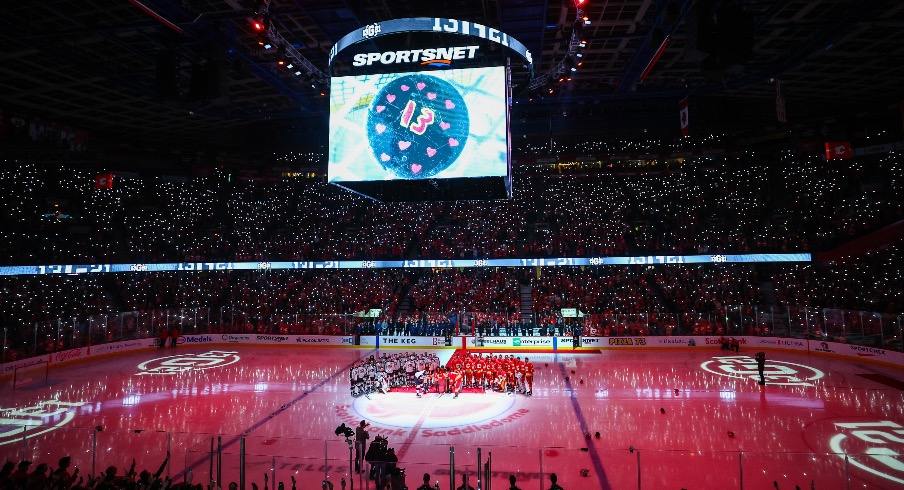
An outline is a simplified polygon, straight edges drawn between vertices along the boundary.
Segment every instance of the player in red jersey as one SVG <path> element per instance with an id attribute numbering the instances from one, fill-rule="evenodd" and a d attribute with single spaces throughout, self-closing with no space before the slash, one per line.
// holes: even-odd
<path id="1" fill-rule="evenodd" d="M 526 396 L 532 396 L 533 387 L 534 371 L 534 366 L 528 359 L 525 365 L 525 372 L 524 377 L 527 391 L 526 392 Z"/>
<path id="2" fill-rule="evenodd" d="M 461 373 L 453 370 L 448 373 L 449 383 L 454 394 L 453 398 L 457 398 L 461 392 L 463 383 L 463 377 Z"/>

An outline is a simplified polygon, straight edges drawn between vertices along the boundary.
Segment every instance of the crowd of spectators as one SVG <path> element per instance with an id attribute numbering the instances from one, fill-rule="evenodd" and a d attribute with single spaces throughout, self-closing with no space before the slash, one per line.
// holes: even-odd
<path id="1" fill-rule="evenodd" d="M 0 204 L 8 211 L 0 217 L 0 265 L 209 261 L 543 257 L 823 251 L 902 219 L 904 210 L 895 196 L 900 194 L 902 170 L 897 153 L 860 157 L 840 163 L 788 154 L 688 158 L 679 167 L 630 175 L 561 173 L 555 167 L 516 173 L 512 200 L 488 202 L 377 203 L 320 181 L 283 179 L 275 183 L 239 182 L 220 173 L 205 178 L 117 175 L 112 189 L 93 189 L 94 172 L 56 166 L 9 162 L 0 170 Z M 901 262 L 897 247 L 846 261 L 777 266 L 755 265 L 502 269 L 183 272 L 0 278 L 0 317 L 4 330 L 6 360 L 23 341 L 32 346 L 32 353 L 111 339 L 111 328 L 90 332 L 69 319 L 120 312 L 208 307 L 205 328 L 280 333 L 382 333 L 423 334 L 452 331 L 537 333 L 541 327 L 567 333 L 579 320 L 561 318 L 561 308 L 576 308 L 586 316 L 578 323 L 605 334 L 768 333 L 757 307 L 832 308 L 901 314 Z M 172 321 L 166 314 L 144 326 L 123 320 L 118 333 L 153 330 Z M 327 315 L 359 315 L 339 324 Z M 844 318 L 845 325 L 866 325 L 866 320 Z M 761 292 L 763 286 L 774 287 L 774 298 Z M 378 309 L 378 318 L 360 315 Z M 467 322 L 452 314 L 468 312 Z M 574 151 L 594 152 L 592 145 Z"/>
<path id="2" fill-rule="evenodd" d="M 36 463 L 32 469 L 33 462 L 25 460 L 18 462 L 6 461 L 0 471 L 0 490 L 67 490 L 71 489 L 84 490 L 165 490 L 169 488 L 180 488 L 186 490 L 200 490 L 204 488 L 201 484 L 193 485 L 190 475 L 185 481 L 175 482 L 162 475 L 169 462 L 171 454 L 167 453 L 166 457 L 156 472 L 152 473 L 148 470 L 136 471 L 136 461 L 133 459 L 130 467 L 122 474 L 117 466 L 109 466 L 101 473 L 97 475 L 80 474 L 80 468 L 72 466 L 72 459 L 69 455 L 59 459 L 56 468 L 45 462 Z"/>
<path id="3" fill-rule="evenodd" d="M 777 252 L 824 250 L 904 217 L 904 209 L 894 196 L 899 194 L 902 173 L 897 155 L 872 156 L 836 163 L 785 154 L 770 156 L 747 154 L 732 157 L 687 159 L 678 170 L 631 175 L 563 175 L 553 171 L 538 174 L 516 173 L 512 200 L 487 202 L 378 203 L 317 180 L 285 179 L 275 183 L 239 182 L 219 177 L 190 178 L 114 176 L 114 189 L 93 189 L 93 172 L 12 162 L 0 171 L 0 202 L 9 212 L 1 218 L 0 263 L 13 264 L 217 261 L 515 257 Z"/>

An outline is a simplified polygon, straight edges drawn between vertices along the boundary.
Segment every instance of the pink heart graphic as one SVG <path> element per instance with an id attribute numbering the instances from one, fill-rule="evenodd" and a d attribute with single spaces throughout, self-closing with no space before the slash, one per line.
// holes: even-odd
<path id="1" fill-rule="evenodd" d="M 436 94 L 431 92 L 428 92 L 427 94 L 427 98 L 430 100 L 434 100 L 436 98 Z"/>
<path id="2" fill-rule="evenodd" d="M 432 158 L 437 152 L 437 150 L 431 147 L 427 147 L 426 150 L 427 155 Z"/>
<path id="3" fill-rule="evenodd" d="M 410 147 L 411 143 L 412 142 L 406 141 L 399 141 L 398 144 L 399 149 L 401 150 L 405 150 Z"/>
<path id="4" fill-rule="evenodd" d="M 450 147 L 455 147 L 459 145 L 459 141 L 457 139 L 453 138 L 449 138 L 448 142 Z"/>
<path id="5" fill-rule="evenodd" d="M 411 88 L 409 86 L 405 85 L 401 85 L 401 87 L 400 87 L 402 91 L 407 91 Z"/>
<path id="6" fill-rule="evenodd" d="M 446 100 L 445 102 L 445 106 L 447 109 L 451 109 L 455 108 L 455 104 L 450 100 Z"/>
<path id="7" fill-rule="evenodd" d="M 386 129 L 386 126 L 380 123 L 379 123 L 375 125 L 375 128 L 378 133 L 378 134 L 382 134 Z"/>
<path id="8" fill-rule="evenodd" d="M 393 94 L 387 94 L 386 98 L 391 104 L 396 98 L 397 97 Z"/>
<path id="9" fill-rule="evenodd" d="M 382 105 L 378 105 L 377 107 L 376 105 L 376 110 L 379 114 L 380 113 L 385 110 L 386 107 Z"/>
<path id="10" fill-rule="evenodd" d="M 391 157 L 388 155 L 384 153 L 381 153 L 380 157 L 381 161 L 385 162 L 390 160 Z"/>
<path id="11" fill-rule="evenodd" d="M 451 126 L 450 124 L 443 121 L 439 124 L 442 129 L 445 130 L 449 129 Z"/>
<path id="12" fill-rule="evenodd" d="M 418 90 L 422 90 L 425 88 L 426 84 L 423 82 L 418 82 L 416 85 L 416 86 Z"/>
<path id="13" fill-rule="evenodd" d="M 422 170 L 422 166 L 420 164 L 416 164 L 416 163 L 410 166 L 412 173 L 417 174 Z"/>

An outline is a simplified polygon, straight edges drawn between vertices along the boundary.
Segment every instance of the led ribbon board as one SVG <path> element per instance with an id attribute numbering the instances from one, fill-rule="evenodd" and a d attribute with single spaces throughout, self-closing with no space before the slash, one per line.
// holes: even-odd
<path id="1" fill-rule="evenodd" d="M 416 268 L 474 268 L 497 267 L 559 267 L 582 266 L 643 265 L 710 264 L 781 262 L 809 262 L 813 259 L 810 253 L 793 253 L 789 254 L 760 254 L 718 255 L 604 257 L 511 258 L 507 259 L 424 259 L 402 260 L 351 260 L 274 262 L 214 262 L 94 264 L 0 266 L 0 276 L 29 275 L 71 275 L 109 273 L 128 273 L 182 271 L 261 270 L 351 269 Z"/>
<path id="2" fill-rule="evenodd" d="M 417 32 L 442 33 L 475 37 L 499 44 L 510 49 L 519 55 L 526 63 L 531 76 L 533 76 L 532 54 L 521 42 L 504 32 L 473 22 L 442 18 L 419 17 L 390 20 L 372 24 L 351 32 L 339 40 L 332 48 L 329 55 L 329 61 L 330 69 L 336 56 L 345 49 L 355 44 L 383 36 L 395 34 Z M 426 50 L 405 50 L 404 55 L 410 59 L 416 55 L 422 59 Z M 385 62 L 391 62 L 389 58 L 395 60 L 398 56 L 393 52 L 388 53 L 394 53 L 391 57 L 387 55 Z"/>

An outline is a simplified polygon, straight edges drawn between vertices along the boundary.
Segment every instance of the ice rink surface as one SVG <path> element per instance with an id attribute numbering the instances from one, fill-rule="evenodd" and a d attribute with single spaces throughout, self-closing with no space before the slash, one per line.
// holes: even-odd
<path id="1" fill-rule="evenodd" d="M 478 447 L 482 463 L 492 460 L 491 482 L 481 481 L 481 488 L 506 489 L 512 473 L 523 490 L 549 488 L 548 474 L 555 471 L 564 489 L 695 489 L 768 488 L 839 489 L 850 479 L 850 489 L 904 488 L 904 404 L 902 371 L 874 363 L 855 363 L 824 356 L 767 351 L 767 386 L 759 386 L 752 352 L 733 353 L 710 347 L 683 350 L 605 351 L 598 353 L 513 353 L 532 360 L 536 369 L 534 397 L 496 393 L 463 393 L 458 399 L 440 394 L 389 393 L 351 398 L 347 372 L 354 361 L 377 352 L 365 349 L 234 346 L 188 346 L 127 354 L 50 369 L 48 381 L 35 369 L 13 391 L 10 379 L 0 384 L 0 458 L 55 463 L 68 454 L 84 474 L 114 465 L 123 473 L 135 457 L 138 469 L 157 470 L 169 449 L 172 458 L 164 474 L 204 484 L 219 471 L 223 482 L 237 480 L 242 438 L 245 446 L 246 483 L 264 488 L 264 474 L 290 488 L 293 475 L 300 489 L 319 488 L 326 478 L 339 490 L 341 479 L 354 480 L 354 488 L 375 488 L 367 474 L 349 474 L 349 446 L 333 430 L 341 423 L 370 422 L 371 437 L 384 434 L 398 455 L 410 488 L 417 488 L 425 471 L 445 489 L 449 489 L 450 448 L 454 448 L 456 487 L 467 472 L 471 486 L 477 487 Z M 224 455 L 218 464 L 209 454 L 219 444 Z M 438 351 L 447 360 L 453 351 Z"/>

